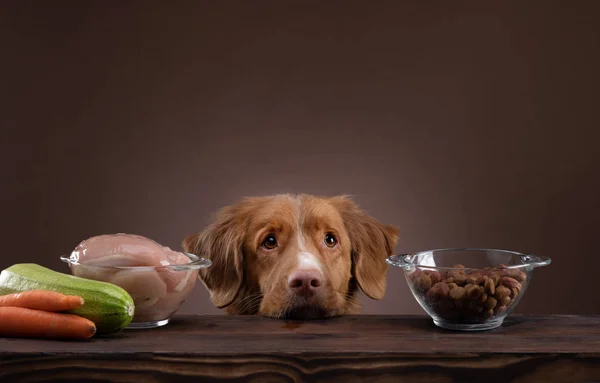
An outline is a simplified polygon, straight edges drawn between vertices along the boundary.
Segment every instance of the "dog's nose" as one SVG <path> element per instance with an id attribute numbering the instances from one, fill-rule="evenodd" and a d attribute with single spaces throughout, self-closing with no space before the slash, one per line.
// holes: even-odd
<path id="1" fill-rule="evenodd" d="M 318 272 L 314 271 L 298 271 L 290 275 L 289 282 L 289 286 L 296 294 L 310 297 L 315 294 L 322 284 L 321 276 Z"/>

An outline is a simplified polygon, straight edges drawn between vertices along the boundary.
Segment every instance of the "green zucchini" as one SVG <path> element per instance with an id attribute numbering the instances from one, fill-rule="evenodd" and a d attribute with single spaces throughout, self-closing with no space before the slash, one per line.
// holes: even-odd
<path id="1" fill-rule="evenodd" d="M 109 283 L 82 278 L 58 272 L 33 263 L 16 264 L 0 272 L 0 295 L 33 290 L 46 290 L 58 292 L 67 295 L 74 295 L 82 297 L 85 302 L 83 306 L 67 312 L 89 319 L 96 324 L 98 334 L 107 334 L 116 332 L 123 329 L 129 325 L 133 318 L 135 307 L 133 299 L 127 291 L 116 285 Z"/>

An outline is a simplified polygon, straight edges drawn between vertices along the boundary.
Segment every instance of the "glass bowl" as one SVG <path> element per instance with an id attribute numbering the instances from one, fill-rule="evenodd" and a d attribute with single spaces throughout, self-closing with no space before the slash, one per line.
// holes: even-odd
<path id="1" fill-rule="evenodd" d="M 193 289 L 198 278 L 199 270 L 211 266 L 211 261 L 192 254 L 183 252 L 189 259 L 190 263 L 162 266 L 108 266 L 88 265 L 84 263 L 79 263 L 76 256 L 60 256 L 61 260 L 69 265 L 71 272 L 74 276 L 111 283 L 119 286 L 126 290 L 133 298 L 135 305 L 135 313 L 128 329 L 154 328 L 166 325 L 172 316 L 185 301 Z"/>
<path id="2" fill-rule="evenodd" d="M 420 305 L 439 327 L 452 330 L 468 331 L 489 330 L 501 326 L 506 316 L 513 311 L 526 291 L 535 268 L 551 264 L 550 258 L 524 254 L 506 250 L 467 248 L 425 250 L 414 254 L 402 254 L 389 256 L 386 261 L 389 265 L 402 268 L 409 288 Z"/>

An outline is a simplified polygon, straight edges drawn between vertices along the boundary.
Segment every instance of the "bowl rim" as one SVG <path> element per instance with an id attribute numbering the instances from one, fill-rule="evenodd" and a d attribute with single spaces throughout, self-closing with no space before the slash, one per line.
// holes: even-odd
<path id="1" fill-rule="evenodd" d="M 419 251 L 414 253 L 392 254 L 386 258 L 386 263 L 392 266 L 399 267 L 409 270 L 417 267 L 421 269 L 438 270 L 478 270 L 501 269 L 520 269 L 524 268 L 531 269 L 550 265 L 552 260 L 548 257 L 533 255 L 510 250 L 489 248 L 462 247 L 464 248 L 442 248 Z M 505 253 L 513 255 L 519 256 L 524 263 L 516 265 L 505 265 L 502 267 L 490 267 L 486 269 L 481 267 L 463 267 L 434 266 L 422 265 L 411 261 L 408 257 L 414 257 L 428 253 L 439 252 L 447 252 L 450 251 L 463 251 L 467 252 L 474 251 L 481 251 Z"/>
<path id="2" fill-rule="evenodd" d="M 153 266 L 118 266 L 96 265 L 87 264 L 78 262 L 78 260 L 73 254 L 60 256 L 60 260 L 70 265 L 81 266 L 98 269 L 136 270 L 155 270 L 160 271 L 169 269 L 175 271 L 183 271 L 208 268 L 212 265 L 212 261 L 208 258 L 200 257 L 194 254 L 186 252 L 180 252 L 189 258 L 191 262 L 183 264 L 177 264 Z"/>

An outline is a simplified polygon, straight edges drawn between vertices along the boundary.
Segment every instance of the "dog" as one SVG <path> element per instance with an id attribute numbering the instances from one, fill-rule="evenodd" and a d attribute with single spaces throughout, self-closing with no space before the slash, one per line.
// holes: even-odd
<path id="1" fill-rule="evenodd" d="M 199 277 L 209 292 L 212 303 L 231 315 L 256 315 L 284 319 L 315 319 L 360 313 L 361 307 L 358 295 L 359 289 L 371 299 L 380 300 L 385 296 L 387 267 L 385 258 L 392 254 L 398 238 L 398 228 L 381 223 L 366 213 L 347 195 L 325 197 L 303 194 L 279 194 L 264 197 L 248 197 L 219 211 L 214 222 L 198 233 L 190 235 L 183 240 L 183 247 L 186 252 L 208 258 L 213 262 L 211 267 L 200 270 Z"/>

